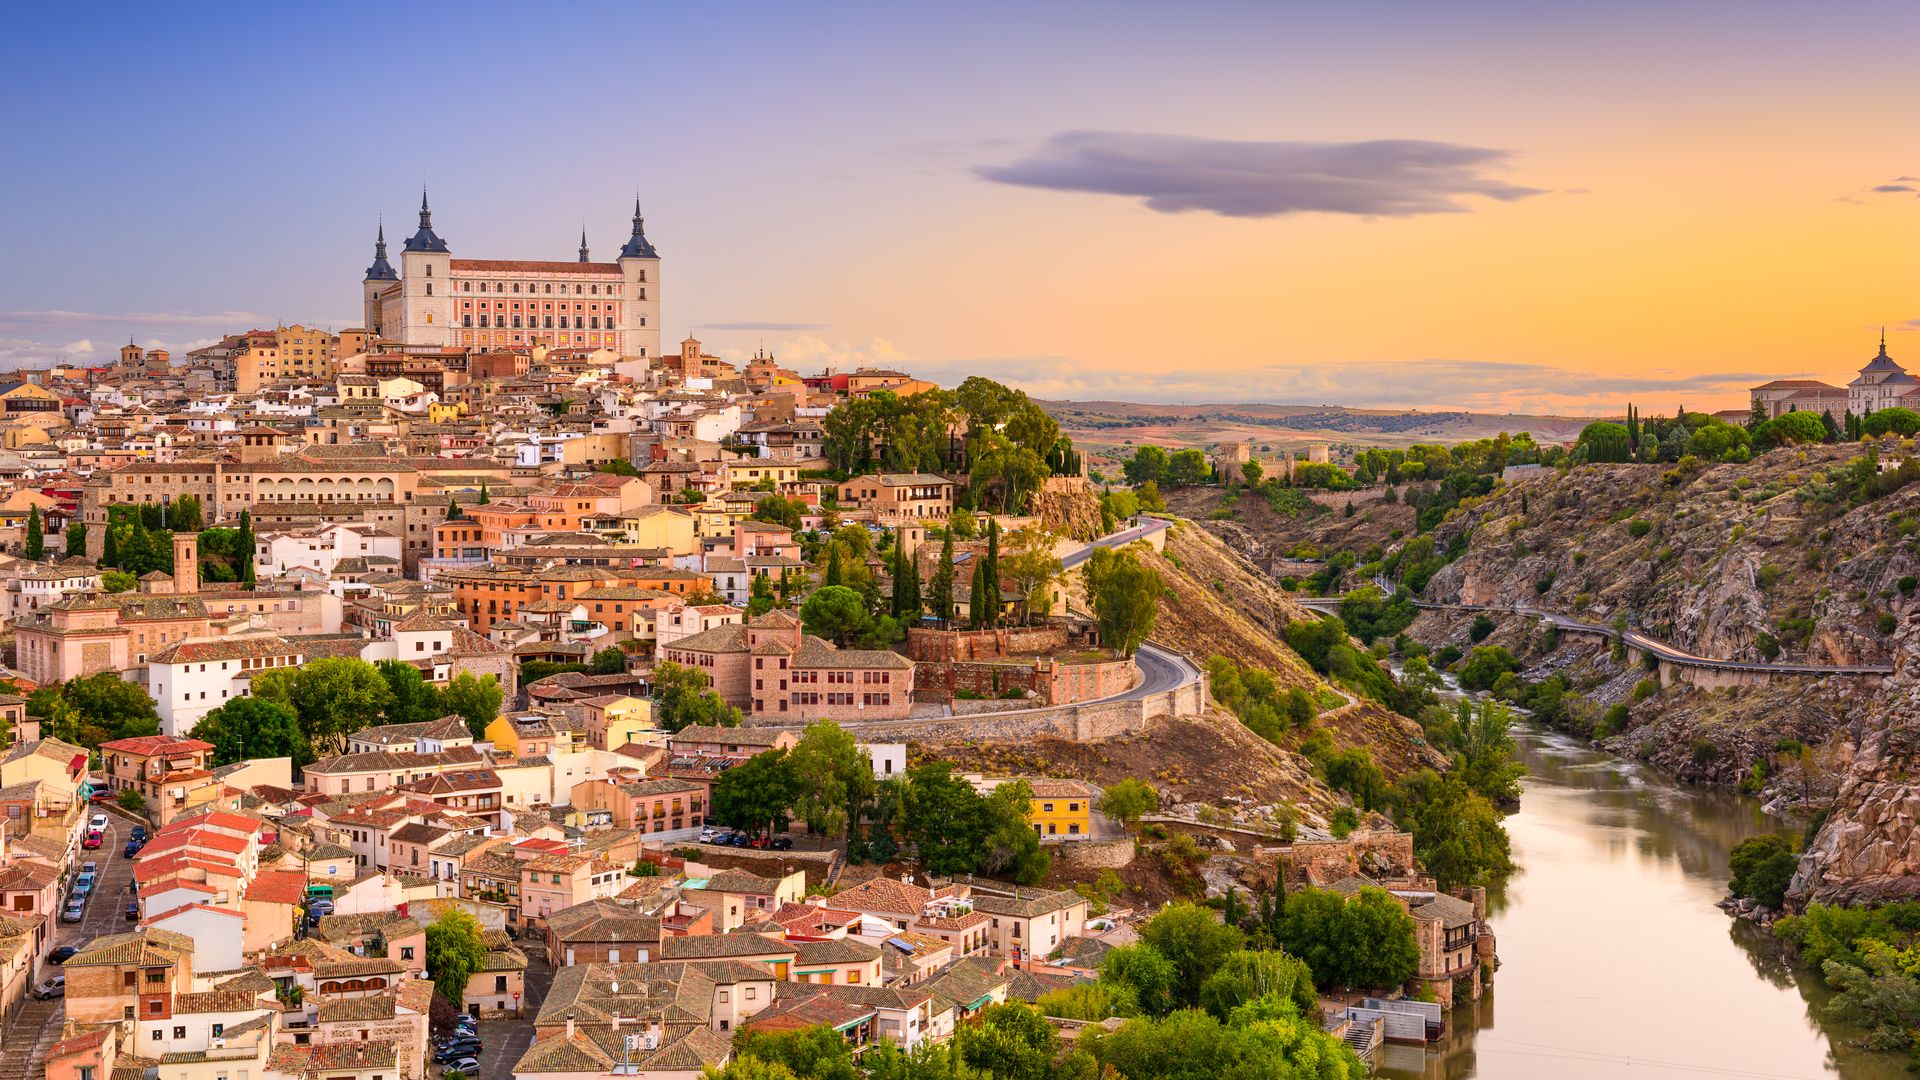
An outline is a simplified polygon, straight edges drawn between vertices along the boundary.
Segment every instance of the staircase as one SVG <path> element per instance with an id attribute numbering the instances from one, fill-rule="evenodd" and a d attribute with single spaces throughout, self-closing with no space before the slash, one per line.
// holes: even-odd
<path id="1" fill-rule="evenodd" d="M 1343 1038 L 1346 1042 L 1364 1062 L 1371 1063 L 1375 1050 L 1383 1040 L 1382 1027 L 1378 1020 L 1362 1019 L 1351 1019 Z"/>
<path id="2" fill-rule="evenodd" d="M 64 1000 L 37 1001 L 29 997 L 23 1002 L 6 1031 L 4 1040 L 0 1040 L 0 1080 L 45 1080 L 45 1062 L 47 1051 L 59 1039 L 64 1011 Z"/>

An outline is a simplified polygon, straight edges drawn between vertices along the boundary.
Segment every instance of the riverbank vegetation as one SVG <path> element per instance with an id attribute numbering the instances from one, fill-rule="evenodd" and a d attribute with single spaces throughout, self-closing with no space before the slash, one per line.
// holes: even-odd
<path id="1" fill-rule="evenodd" d="M 1774 932 L 1801 961 L 1818 970 L 1836 994 L 1826 1007 L 1828 1018 L 1862 1030 L 1858 1042 L 1866 1049 L 1908 1053 L 1910 1070 L 1920 1071 L 1920 902 L 1906 901 L 1873 908 L 1831 906 L 1814 902 L 1804 914 L 1784 917 L 1774 922 Z"/>

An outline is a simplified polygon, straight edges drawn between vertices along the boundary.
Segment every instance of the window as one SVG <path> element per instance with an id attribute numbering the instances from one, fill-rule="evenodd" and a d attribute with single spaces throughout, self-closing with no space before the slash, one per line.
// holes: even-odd
<path id="1" fill-rule="evenodd" d="M 401 960 L 413 960 L 415 951 L 413 946 L 403 946 L 401 950 Z"/>
<path id="2" fill-rule="evenodd" d="M 151 1032 L 151 1041 L 162 1041 L 164 1037 L 164 1033 L 161 1029 L 156 1027 Z"/>

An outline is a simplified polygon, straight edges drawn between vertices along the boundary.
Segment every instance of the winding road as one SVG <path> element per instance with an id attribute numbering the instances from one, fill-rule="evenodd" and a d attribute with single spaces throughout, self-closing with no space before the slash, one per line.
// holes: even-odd
<path id="1" fill-rule="evenodd" d="M 1774 663 L 1741 661 L 1700 656 L 1683 650 L 1628 627 L 1624 632 L 1625 645 L 1652 655 L 1663 662 L 1704 669 L 1782 675 L 1813 675 L 1886 676 L 1895 673 L 1894 665 L 1827 665 L 1804 663 Z M 1544 620 L 1562 630 L 1599 634 L 1612 638 L 1622 634 L 1611 627 L 1523 605 L 1504 606 L 1432 603 L 1415 599 L 1414 604 L 1418 609 L 1519 615 Z M 1296 598 L 1301 605 L 1321 612 L 1336 612 L 1341 598 L 1331 597 Z"/>

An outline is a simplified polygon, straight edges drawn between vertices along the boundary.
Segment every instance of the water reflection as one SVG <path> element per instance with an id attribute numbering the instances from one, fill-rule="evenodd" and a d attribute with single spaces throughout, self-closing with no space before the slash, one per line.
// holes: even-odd
<path id="1" fill-rule="evenodd" d="M 1813 1018 L 1828 994 L 1814 979 L 1797 979 L 1766 934 L 1712 906 L 1723 895 L 1729 853 L 1743 838 L 1786 829 L 1746 797 L 1680 786 L 1633 763 L 1619 761 L 1557 734 L 1526 730 L 1516 734 L 1529 771 L 1521 811 L 1507 820 L 1520 872 L 1490 898 L 1502 962 L 1494 991 L 1474 1006 L 1454 1010 L 1447 1041 L 1431 1049 L 1389 1046 L 1381 1058 L 1382 1075 L 1409 1078 L 1671 1078 L 1707 1076 L 1777 1078 L 1849 1077 L 1884 1080 L 1908 1076 L 1899 1057 L 1836 1050 Z"/>

